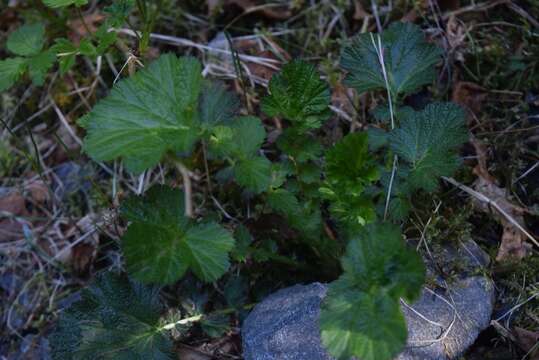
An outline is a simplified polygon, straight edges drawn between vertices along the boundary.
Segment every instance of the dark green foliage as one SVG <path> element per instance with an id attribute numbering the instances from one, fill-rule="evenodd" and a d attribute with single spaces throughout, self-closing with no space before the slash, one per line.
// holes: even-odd
<path id="1" fill-rule="evenodd" d="M 460 164 L 456 152 L 458 148 L 467 138 L 467 134 L 464 121 L 465 117 L 464 111 L 457 105 L 450 103 L 435 103 L 429 105 L 422 111 L 412 113 L 400 120 L 400 127 L 390 133 L 389 140 L 392 149 L 410 165 L 410 171 L 407 178 L 407 182 L 411 190 L 422 189 L 428 191 L 432 191 L 436 189 L 440 176 L 450 176 Z"/>
<path id="2" fill-rule="evenodd" d="M 366 223 L 374 220 L 375 216 L 374 206 L 370 197 L 365 194 L 365 188 L 378 179 L 379 173 L 376 163 L 372 159 L 368 151 L 368 139 L 366 133 L 351 133 L 346 136 L 326 153 L 326 180 L 320 191 L 326 200 L 330 200 L 330 209 L 333 215 L 347 227 L 358 228 Z"/>
<path id="3" fill-rule="evenodd" d="M 416 91 L 422 86 L 433 82 L 435 74 L 434 66 L 440 59 L 440 50 L 433 45 L 427 43 L 419 27 L 413 24 L 397 22 L 392 24 L 380 36 L 370 33 L 359 34 L 352 40 L 351 44 L 345 47 L 342 54 L 341 65 L 348 73 L 345 83 L 349 86 L 353 87 L 360 93 L 371 90 L 377 90 L 386 89 L 386 84 L 383 73 L 379 54 L 376 49 L 382 44 L 384 64 L 390 91 L 394 97 L 408 95 Z"/>
<path id="4" fill-rule="evenodd" d="M 403 243 L 398 227 L 388 223 L 374 223 L 366 226 L 353 238 L 349 241 L 345 255 L 342 259 L 343 273 L 340 278 L 331 284 L 321 312 L 320 321 L 322 341 L 332 355 L 339 359 L 348 359 L 353 356 L 369 360 L 390 359 L 400 351 L 406 342 L 406 325 L 399 306 L 399 299 L 403 298 L 407 301 L 414 301 L 418 297 L 425 278 L 425 268 L 419 255 Z"/>
<path id="5" fill-rule="evenodd" d="M 45 29 L 44 25 L 40 23 L 24 25 L 12 32 L 8 38 L 6 46 L 9 51 L 17 56 L 0 61 L 0 91 L 7 90 L 27 72 L 35 85 L 43 85 L 45 76 L 54 63 L 55 58 L 53 52 L 49 50 L 43 50 L 45 43 Z"/>
<path id="6" fill-rule="evenodd" d="M 262 110 L 269 116 L 278 116 L 290 121 L 294 127 L 302 132 L 320 127 L 323 121 L 327 120 L 330 114 L 328 106 L 330 102 L 330 92 L 326 83 L 320 79 L 320 76 L 313 66 L 302 61 L 292 61 L 283 67 L 281 72 L 273 76 L 269 84 L 269 95 L 263 99 L 262 106 Z"/>
<path id="7" fill-rule="evenodd" d="M 122 208 L 122 215 L 131 222 L 122 239 L 122 246 L 126 260 L 128 272 L 135 278 L 145 282 L 167 284 L 172 283 L 181 278 L 188 269 L 192 270 L 199 279 L 208 282 L 215 281 L 227 271 L 229 265 L 228 254 L 234 246 L 234 240 L 229 232 L 216 223 L 198 223 L 184 216 L 184 199 L 182 191 L 160 186 L 149 189 L 145 197 L 132 197 L 126 200 Z"/>
<path id="8" fill-rule="evenodd" d="M 271 163 L 262 155 L 257 154 L 266 136 L 266 132 L 260 119 L 253 117 L 240 117 L 233 121 L 227 126 L 223 125 L 214 127 L 210 139 L 210 151 L 217 156 L 226 158 L 231 165 L 229 169 L 233 174 L 237 183 L 251 191 L 257 193 L 267 190 L 271 182 Z"/>
<path id="9" fill-rule="evenodd" d="M 165 360 L 174 359 L 171 340 L 159 329 L 159 319 L 162 309 L 159 298 L 159 289 L 142 285 L 127 278 L 113 273 L 107 273 L 97 278 L 88 288 L 82 290 L 81 299 L 63 312 L 53 333 L 49 336 L 53 360 L 103 360 L 154 359 Z"/>
<path id="10" fill-rule="evenodd" d="M 188 153 L 198 139 L 198 121 L 197 108 L 202 85 L 201 66 L 196 59 L 187 57 L 181 58 L 167 54 L 129 78 L 118 82 L 107 97 L 99 102 L 79 123 L 88 130 L 83 149 L 96 161 L 112 160 L 119 157 L 124 158 L 127 168 L 134 172 L 141 172 L 158 163 L 165 152 L 169 150 Z"/>

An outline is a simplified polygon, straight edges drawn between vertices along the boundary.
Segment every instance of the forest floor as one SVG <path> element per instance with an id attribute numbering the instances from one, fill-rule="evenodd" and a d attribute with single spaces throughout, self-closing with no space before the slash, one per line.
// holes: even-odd
<path id="1" fill-rule="evenodd" d="M 362 0 L 301 0 L 264 3 L 251 0 L 163 1 L 154 24 L 146 60 L 167 52 L 194 56 L 202 61 L 205 74 L 222 80 L 242 98 L 242 113 L 259 114 L 260 99 L 272 75 L 288 60 L 300 58 L 316 65 L 332 89 L 332 118 L 323 128 L 326 143 L 332 144 L 350 129 L 361 129 L 373 121 L 371 112 L 381 100 L 376 94 L 356 96 L 342 85 L 343 76 L 339 69 L 340 45 L 357 32 L 374 31 L 395 21 L 411 21 L 422 27 L 429 40 L 444 49 L 444 60 L 438 67 L 439 77 L 434 87 L 407 98 L 407 105 L 420 109 L 430 99 L 455 101 L 467 110 L 470 139 L 460 152 L 465 166 L 455 176 L 458 185 L 447 182 L 405 226 L 424 230 L 424 236 L 434 244 L 470 236 L 492 257 L 488 271 L 496 286 L 497 298 L 491 326 L 484 331 L 464 359 L 539 359 L 539 254 L 528 237 L 539 238 L 539 1 L 498 1 L 432 0 L 371 2 Z M 62 307 L 99 272 L 123 267 L 118 243 L 123 224 L 110 221 L 121 198 L 157 183 L 173 170 L 161 168 L 136 178 L 124 170 L 120 162 L 97 164 L 80 151 L 84 132 L 77 124 L 77 119 L 90 110 L 93 104 L 107 93 L 114 81 L 140 65 L 132 54 L 137 40 L 129 29 L 123 29 L 114 49 L 99 61 L 82 55 L 71 70 L 62 76 L 55 67 L 42 87 L 25 80 L 0 95 L 0 272 L 0 357 L 41 359 L 47 337 Z M 67 35 L 73 41 L 79 41 L 97 28 L 104 18 L 104 2 L 93 1 L 81 9 L 85 24 L 72 12 L 58 19 L 38 1 L 0 0 L 0 59 L 9 56 L 4 45 L 9 34 L 27 20 L 47 21 L 49 38 Z M 194 330 L 179 337 L 178 352 L 181 359 L 236 359 L 241 358 L 240 317 L 222 333 Z M 182 301 L 197 303 L 221 289 L 191 289 L 185 284 L 169 291 L 170 296 L 181 293 Z M 500 205 L 519 224 L 526 229 L 529 237 L 484 202 L 482 196 Z M 231 49 L 239 56 L 241 72 L 229 54 Z M 279 125 L 264 119 L 269 134 Z M 252 288 L 250 295 L 268 292 Z M 271 290 L 287 284 L 283 282 L 271 285 Z M 133 13 L 133 25 L 137 28 L 137 14 Z M 290 282 L 306 280 L 290 278 Z"/>

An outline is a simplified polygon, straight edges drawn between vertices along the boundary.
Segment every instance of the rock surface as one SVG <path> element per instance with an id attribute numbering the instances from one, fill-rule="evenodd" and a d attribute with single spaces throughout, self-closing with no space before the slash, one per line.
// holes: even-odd
<path id="1" fill-rule="evenodd" d="M 409 334 L 406 348 L 396 359 L 401 360 L 440 360 L 453 359 L 462 354 L 476 339 L 480 331 L 489 326 L 494 300 L 494 287 L 488 278 L 477 274 L 488 261 L 487 257 L 474 242 L 470 241 L 455 249 L 448 248 L 440 250 L 440 258 L 458 260 L 459 276 L 449 283 L 434 275 L 432 263 L 427 264 L 430 276 L 438 279 L 436 289 L 425 288 L 420 299 L 416 303 L 409 305 L 403 303 L 401 307 L 405 316 Z M 255 307 L 244 323 L 242 331 L 244 356 L 246 360 L 332 360 L 321 344 L 318 325 L 320 306 L 327 289 L 326 285 L 318 283 L 308 285 L 298 285 L 281 290 L 271 295 Z M 437 269 L 449 267 L 449 263 L 437 264 Z"/>

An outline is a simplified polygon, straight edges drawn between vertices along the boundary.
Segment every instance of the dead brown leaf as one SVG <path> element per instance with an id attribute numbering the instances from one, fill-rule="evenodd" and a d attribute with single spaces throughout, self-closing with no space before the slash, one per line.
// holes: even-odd
<path id="1" fill-rule="evenodd" d="M 25 200 L 21 193 L 17 191 L 12 191 L 3 196 L 0 196 L 0 212 L 4 212 L 8 213 L 12 216 L 22 216 L 27 215 L 27 210 L 25 204 Z"/>
<path id="2" fill-rule="evenodd" d="M 495 178 L 488 172 L 487 163 L 487 157 L 485 147 L 478 140 L 474 139 L 472 143 L 476 149 L 478 160 L 478 164 L 473 171 L 478 177 L 473 186 L 477 192 L 487 197 L 492 203 L 496 203 L 503 213 L 489 205 L 487 202 L 474 198 L 474 204 L 476 208 L 484 212 L 492 215 L 503 227 L 503 232 L 496 260 L 501 261 L 509 259 L 523 259 L 531 248 L 530 244 L 525 241 L 529 237 L 520 229 L 525 229 L 523 214 L 527 212 L 525 209 L 513 203 L 507 190 L 499 186 Z"/>
<path id="3" fill-rule="evenodd" d="M 98 12 L 94 12 L 83 16 L 84 22 L 80 19 L 76 19 L 68 21 L 68 25 L 72 31 L 69 35 L 70 40 L 77 44 L 81 41 L 80 40 L 88 36 L 88 31 L 95 33 L 100 23 L 105 19 L 104 15 Z"/>
<path id="4" fill-rule="evenodd" d="M 15 219 L 4 219 L 0 221 L 0 243 L 13 241 L 19 239 L 24 236 L 23 229 L 23 225 Z"/>
<path id="5" fill-rule="evenodd" d="M 46 202 L 49 198 L 49 190 L 46 185 L 42 180 L 38 180 L 28 185 L 27 189 L 32 199 L 33 200 L 37 203 L 41 204 Z"/>
<path id="6" fill-rule="evenodd" d="M 354 1 L 354 10 L 353 19 L 356 20 L 361 20 L 365 18 L 370 16 L 370 14 L 365 10 L 363 6 L 359 0 L 355 0 L 357 1 Z"/>
<path id="7" fill-rule="evenodd" d="M 515 327 L 514 330 L 515 335 L 518 345 L 527 353 L 531 351 L 536 346 L 535 352 L 531 353 L 531 357 L 528 357 L 529 360 L 539 360 L 539 348 L 536 347 L 539 341 L 539 332 L 535 331 L 530 331 L 519 327 Z"/>
<path id="8" fill-rule="evenodd" d="M 474 83 L 470 82 L 463 81 L 459 81 L 454 85 L 452 93 L 452 101 L 460 105 L 472 113 L 474 116 L 480 113 L 484 102 L 489 92 L 484 88 Z"/>

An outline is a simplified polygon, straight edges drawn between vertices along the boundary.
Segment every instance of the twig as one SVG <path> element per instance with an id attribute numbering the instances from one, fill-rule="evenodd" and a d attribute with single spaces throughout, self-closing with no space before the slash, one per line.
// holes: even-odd
<path id="1" fill-rule="evenodd" d="M 481 193 L 476 191 L 469 187 L 456 181 L 455 179 L 444 176 L 441 178 L 464 191 L 473 196 L 477 199 L 493 207 L 501 214 L 512 224 L 516 227 L 532 241 L 535 245 L 539 247 L 539 242 L 510 215 L 501 207 L 497 203 Z"/>
<path id="2" fill-rule="evenodd" d="M 182 176 L 183 180 L 184 191 L 185 211 L 185 216 L 191 218 L 193 217 L 192 193 L 192 186 L 190 176 L 190 172 L 180 161 L 176 161 L 176 167 L 180 172 Z"/>

